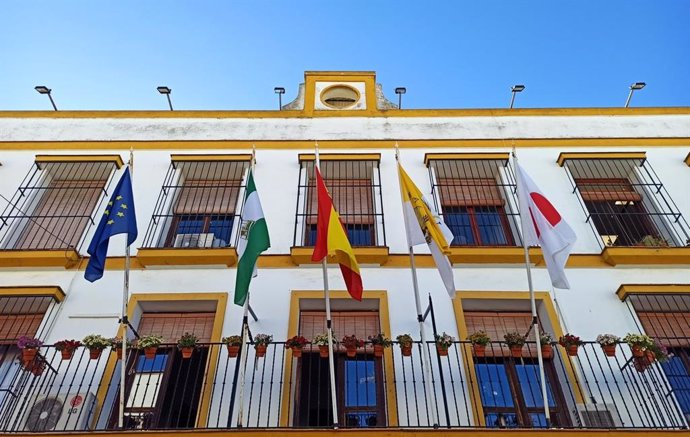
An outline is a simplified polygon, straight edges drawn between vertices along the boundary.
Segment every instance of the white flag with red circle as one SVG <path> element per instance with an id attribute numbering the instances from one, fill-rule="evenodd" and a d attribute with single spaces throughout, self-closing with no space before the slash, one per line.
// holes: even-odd
<path id="1" fill-rule="evenodd" d="M 570 288 L 564 269 L 570 253 L 577 238 L 573 230 L 539 189 L 534 182 L 518 163 L 516 164 L 517 190 L 523 232 L 526 245 L 530 246 L 539 245 L 542 250 L 547 269 L 554 287 L 568 289 Z"/>

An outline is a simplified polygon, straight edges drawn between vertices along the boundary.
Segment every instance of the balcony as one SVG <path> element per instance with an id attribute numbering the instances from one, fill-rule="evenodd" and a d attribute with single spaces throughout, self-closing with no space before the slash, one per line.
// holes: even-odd
<path id="1" fill-rule="evenodd" d="M 534 347 L 527 344 L 520 358 L 511 358 L 505 343 L 490 343 L 485 357 L 475 357 L 470 343 L 456 342 L 448 349 L 448 356 L 439 356 L 433 343 L 414 343 L 411 356 L 404 358 L 398 345 L 385 350 L 383 358 L 376 358 L 369 343 L 352 358 L 346 358 L 344 351 L 336 351 L 336 380 L 339 396 L 338 405 L 340 428 L 419 429 L 447 428 L 452 429 L 546 428 Z M 142 353 L 133 349 L 126 371 L 125 428 L 130 431 L 160 429 L 280 429 L 293 428 L 330 429 L 332 421 L 327 359 L 320 358 L 317 347 L 307 346 L 299 359 L 281 343 L 270 343 L 266 355 L 260 359 L 250 346 L 244 381 L 239 380 L 238 358 L 230 358 L 224 344 L 203 344 L 186 360 L 172 344 L 160 349 L 153 359 L 146 359 Z M 551 427 L 561 429 L 674 430 L 687 428 L 686 418 L 666 376 L 667 364 L 632 358 L 629 346 L 619 344 L 614 357 L 607 357 L 596 342 L 586 342 L 572 358 L 559 346 L 554 346 L 553 357 L 545 360 Z M 0 401 L 0 432 L 24 432 L 117 430 L 120 370 L 114 351 L 106 349 L 101 356 L 91 360 L 88 349 L 78 348 L 72 358 L 64 361 L 53 347 L 42 347 L 36 360 L 22 363 L 13 346 L 3 346 L 2 383 Z M 431 361 L 431 380 L 426 377 L 422 364 L 422 353 L 427 353 Z"/>

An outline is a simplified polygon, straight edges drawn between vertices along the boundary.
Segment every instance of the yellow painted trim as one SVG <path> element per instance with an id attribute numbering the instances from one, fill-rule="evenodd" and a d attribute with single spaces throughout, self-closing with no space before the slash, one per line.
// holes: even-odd
<path id="1" fill-rule="evenodd" d="M 77 251 L 68 249 L 69 250 L 0 250 L 0 268 L 29 267 L 62 267 L 67 269 L 75 266 L 80 261 L 80 256 Z"/>
<path id="2" fill-rule="evenodd" d="M 686 165 L 690 166 L 690 152 L 689 152 L 684 161 Z"/>
<path id="3" fill-rule="evenodd" d="M 452 264 L 515 264 L 524 263 L 525 259 L 524 250 L 522 247 L 451 247 L 448 257 Z M 529 248 L 530 257 L 532 262 L 538 265 L 543 263 L 543 256 L 540 248 Z"/>
<path id="4" fill-rule="evenodd" d="M 463 305 L 463 300 L 530 300 L 529 292 L 493 291 L 458 291 L 453 301 L 453 308 L 455 313 L 457 329 L 460 340 L 466 340 L 469 334 L 465 320 Z M 470 390 L 471 404 L 475 407 L 473 410 L 475 423 L 479 426 L 485 426 L 485 422 L 478 381 L 473 364 L 468 359 L 463 362 L 465 373 L 472 389 Z M 554 332 L 553 333 L 556 338 L 560 338 L 563 334 L 557 313 L 549 292 L 535 292 L 535 299 L 542 302 Z M 556 353 L 560 353 L 568 381 L 572 387 L 578 387 L 574 368 L 563 348 L 556 347 Z M 471 345 L 465 344 L 464 356 L 473 357 Z M 577 403 L 583 403 L 582 394 L 575 389 L 575 395 Z"/>
<path id="5" fill-rule="evenodd" d="M 646 159 L 646 152 L 561 152 L 557 160 L 557 164 L 562 167 L 567 160 L 575 160 L 590 159 L 594 160 L 599 159 L 639 159 L 643 161 Z"/>
<path id="6" fill-rule="evenodd" d="M 373 264 L 384 265 L 388 261 L 389 255 L 389 248 L 386 246 L 378 246 L 374 247 L 356 247 L 352 249 L 359 264 Z M 291 247 L 290 258 L 295 265 L 314 264 L 321 264 L 311 260 L 314 247 Z M 328 256 L 328 263 L 335 263 L 336 261 L 335 256 Z"/>
<path id="7" fill-rule="evenodd" d="M 365 160 L 380 161 L 381 157 L 381 153 L 367 154 L 324 154 L 320 153 L 318 158 L 322 161 L 363 161 Z M 298 154 L 298 162 L 309 161 L 315 161 L 315 154 Z"/>
<path id="8" fill-rule="evenodd" d="M 15 297 L 19 296 L 24 297 L 43 296 L 52 297 L 56 303 L 60 303 L 64 300 L 66 296 L 63 290 L 60 286 L 0 286 L 0 296 L 5 297 Z"/>
<path id="9" fill-rule="evenodd" d="M 386 383 L 387 426 L 392 427 L 397 426 L 397 400 L 395 388 L 393 355 L 390 348 L 385 348 L 384 353 L 384 371 Z M 288 339 L 298 334 L 300 299 L 315 298 L 323 298 L 323 290 L 291 290 L 290 309 L 288 323 Z M 380 290 L 369 290 L 363 292 L 362 299 L 377 299 L 379 303 L 379 317 L 383 333 L 392 337 L 387 292 Z M 290 388 L 289 384 L 284 384 L 281 400 L 281 414 L 279 423 L 281 427 L 288 427 L 290 422 L 289 412 L 294 410 L 288 407 L 291 403 Z M 292 354 L 289 350 L 286 354 L 283 381 L 289 381 L 292 374 Z M 340 290 L 336 291 L 330 290 L 331 299 L 351 299 L 349 292 Z"/>
<path id="10" fill-rule="evenodd" d="M 629 295 L 638 294 L 690 294 L 690 284 L 622 284 L 615 293 L 621 301 L 625 301 Z"/>
<path id="11" fill-rule="evenodd" d="M 36 163 L 76 162 L 112 162 L 119 170 L 124 164 L 121 155 L 36 155 L 35 160 Z"/>
<path id="12" fill-rule="evenodd" d="M 193 265 L 220 265 L 233 266 L 237 263 L 238 257 L 237 252 L 235 248 L 225 247 L 227 248 L 139 248 L 137 254 L 137 259 L 142 266 L 166 265 L 170 266 Z"/>
<path id="13" fill-rule="evenodd" d="M 351 117 L 374 116 L 385 112 L 378 110 L 376 102 L 375 72 L 305 72 L 305 79 L 304 84 L 305 88 L 304 105 L 304 109 L 300 113 L 307 116 L 314 117 Z M 347 84 L 353 82 L 360 82 L 364 83 L 365 95 L 365 108 L 356 110 L 344 109 L 315 109 L 316 97 L 316 82 L 335 82 Z"/>
<path id="14" fill-rule="evenodd" d="M 601 254 L 604 261 L 612 266 L 623 265 L 686 265 L 690 264 L 690 247 L 665 247 L 661 248 L 651 247 L 605 247 Z"/>
<path id="15" fill-rule="evenodd" d="M 128 304 L 128 318 L 133 318 L 134 312 L 139 302 L 171 301 L 216 301 L 216 308 L 211 336 L 211 343 L 220 343 L 228 298 L 227 293 L 136 293 L 131 295 Z M 197 423 L 205 423 L 208 417 L 212 391 L 212 385 L 205 380 L 201 383 L 204 388 L 202 394 L 197 415 Z M 94 414 L 94 420 L 99 417 L 110 385 L 101 383 L 97 393 L 97 399 L 96 410 Z M 110 354 L 103 373 L 102 381 L 111 381 L 118 361 L 115 354 Z M 204 379 L 208 375 L 215 375 L 220 348 L 216 347 L 209 352 L 207 369 Z M 121 326 L 117 331 L 117 335 L 122 337 L 123 333 Z"/>
<path id="16" fill-rule="evenodd" d="M 171 154 L 171 162 L 198 162 L 221 161 L 247 161 L 247 162 L 251 161 L 252 155 L 250 154 Z"/>
<path id="17" fill-rule="evenodd" d="M 435 160 L 501 160 L 508 161 L 509 157 L 509 153 L 426 153 L 424 159 L 425 166 L 429 166 L 430 161 Z"/>
<path id="18" fill-rule="evenodd" d="M 0 150 L 128 150 L 132 147 L 136 150 L 237 150 L 250 151 L 254 144 L 258 150 L 314 150 L 314 140 L 262 140 L 250 142 L 241 140 L 215 140 L 169 141 L 158 141 L 0 141 Z M 513 146 L 521 148 L 551 148 L 632 147 L 636 148 L 671 147 L 686 147 L 690 142 L 690 137 L 678 137 L 668 138 L 662 137 L 640 138 L 556 138 L 500 139 L 436 139 L 396 140 L 401 149 L 466 148 L 476 148 L 508 149 Z M 371 149 L 394 150 L 395 140 L 319 140 L 319 144 L 322 149 Z"/>

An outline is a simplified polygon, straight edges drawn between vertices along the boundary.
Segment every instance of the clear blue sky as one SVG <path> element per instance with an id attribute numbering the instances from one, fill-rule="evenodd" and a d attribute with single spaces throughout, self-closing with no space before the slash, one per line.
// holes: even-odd
<path id="1" fill-rule="evenodd" d="M 170 86 L 175 109 L 272 109 L 277 106 L 273 86 L 286 87 L 285 102 L 293 99 L 305 70 L 374 70 L 390 99 L 396 86 L 407 86 L 404 108 L 484 108 L 508 106 L 511 84 L 524 83 L 527 87 L 515 104 L 519 107 L 596 107 L 623 106 L 631 82 L 644 81 L 649 85 L 633 97 L 633 106 L 690 106 L 690 1 L 632 0 L 551 1 L 373 1 L 144 1 L 54 1 L 4 0 L 0 9 L 0 110 L 50 110 L 48 99 L 32 90 L 35 85 L 50 86 L 59 109 L 167 109 L 167 102 L 154 90 L 158 84 Z"/>

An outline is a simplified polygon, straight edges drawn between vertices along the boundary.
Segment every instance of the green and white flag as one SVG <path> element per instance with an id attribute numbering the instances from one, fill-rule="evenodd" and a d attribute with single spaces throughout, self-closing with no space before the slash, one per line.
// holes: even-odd
<path id="1" fill-rule="evenodd" d="M 257 260 L 260 254 L 271 246 L 267 226 L 258 194 L 255 186 L 252 169 L 250 169 L 247 181 L 241 219 L 241 226 L 238 247 L 239 260 L 237 270 L 234 303 L 243 307 L 247 298 L 251 279 L 257 275 L 256 266 Z"/>

